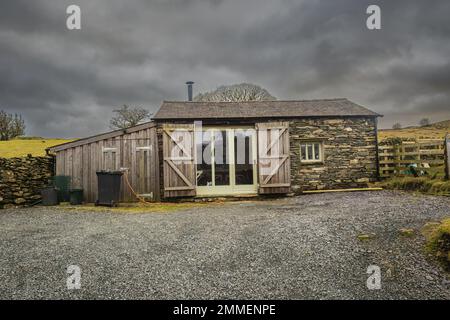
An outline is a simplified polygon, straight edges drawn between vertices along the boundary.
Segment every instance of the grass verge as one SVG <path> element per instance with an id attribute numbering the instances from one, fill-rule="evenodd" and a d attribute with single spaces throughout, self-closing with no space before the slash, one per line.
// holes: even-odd
<path id="1" fill-rule="evenodd" d="M 442 179 L 431 179 L 427 177 L 405 177 L 401 178 L 392 178 L 382 182 L 378 185 L 386 189 L 393 189 L 411 191 L 415 191 L 428 194 L 450 196 L 450 182 Z"/>
<path id="2" fill-rule="evenodd" d="M 432 222 L 427 224 L 423 227 L 422 232 L 425 237 L 427 242 L 426 247 L 427 251 L 431 254 L 435 256 L 442 264 L 446 271 L 450 272 L 450 218 L 446 218 L 440 223 Z"/>

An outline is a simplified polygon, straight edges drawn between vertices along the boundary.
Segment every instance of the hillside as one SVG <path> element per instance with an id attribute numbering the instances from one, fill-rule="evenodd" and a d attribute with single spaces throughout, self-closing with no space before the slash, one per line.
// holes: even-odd
<path id="1" fill-rule="evenodd" d="M 45 149 L 49 147 L 71 141 L 75 139 L 61 139 L 49 138 L 49 139 L 38 137 L 23 137 L 7 141 L 0 141 L 0 157 L 8 158 L 17 157 L 22 157 L 31 154 L 34 156 L 43 156 L 46 154 Z"/>
<path id="2" fill-rule="evenodd" d="M 378 133 L 380 141 L 387 138 L 394 137 L 408 138 L 425 139 L 444 139 L 445 135 L 450 132 L 450 119 L 445 121 L 438 122 L 427 126 L 421 127 L 407 127 L 400 129 L 380 129 Z"/>

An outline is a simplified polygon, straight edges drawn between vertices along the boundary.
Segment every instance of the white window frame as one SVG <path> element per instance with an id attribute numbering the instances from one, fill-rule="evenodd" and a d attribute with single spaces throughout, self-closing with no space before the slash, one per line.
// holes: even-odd
<path id="1" fill-rule="evenodd" d="M 300 162 L 303 163 L 322 163 L 324 158 L 324 152 L 323 141 L 317 140 L 312 140 L 310 141 L 301 141 L 299 145 L 300 146 L 299 150 L 300 156 Z M 315 153 L 315 145 L 319 145 L 319 159 L 308 159 L 309 154 L 308 151 L 308 146 L 312 144 L 312 148 L 313 156 Z M 306 150 L 305 160 L 302 159 L 303 154 L 302 153 L 302 146 L 305 145 L 305 152 Z"/>

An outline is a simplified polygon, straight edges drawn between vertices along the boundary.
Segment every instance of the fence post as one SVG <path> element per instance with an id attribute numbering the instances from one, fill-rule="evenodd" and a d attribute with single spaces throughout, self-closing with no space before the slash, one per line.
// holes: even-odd
<path id="1" fill-rule="evenodd" d="M 444 152 L 445 154 L 445 177 L 447 180 L 450 179 L 450 134 L 447 134 L 445 138 Z"/>

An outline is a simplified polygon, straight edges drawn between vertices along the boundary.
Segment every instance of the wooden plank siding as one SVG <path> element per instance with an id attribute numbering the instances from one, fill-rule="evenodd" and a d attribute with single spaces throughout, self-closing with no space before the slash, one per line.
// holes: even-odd
<path id="1" fill-rule="evenodd" d="M 89 202 L 95 202 L 98 196 L 97 189 L 97 177 L 96 172 L 102 170 L 119 170 L 123 168 L 128 168 L 128 179 L 132 187 L 138 194 L 153 195 L 149 200 L 160 200 L 160 183 L 158 145 L 156 130 L 156 126 L 145 125 L 139 130 L 131 130 L 127 133 L 111 135 L 107 134 L 102 135 L 103 139 L 96 141 L 92 139 L 86 139 L 84 144 L 80 143 L 68 145 L 64 149 L 60 147 L 52 150 L 56 159 L 56 175 L 66 175 L 71 176 L 71 188 L 84 188 L 84 201 Z M 122 178 L 121 201 L 138 201 Z"/>

